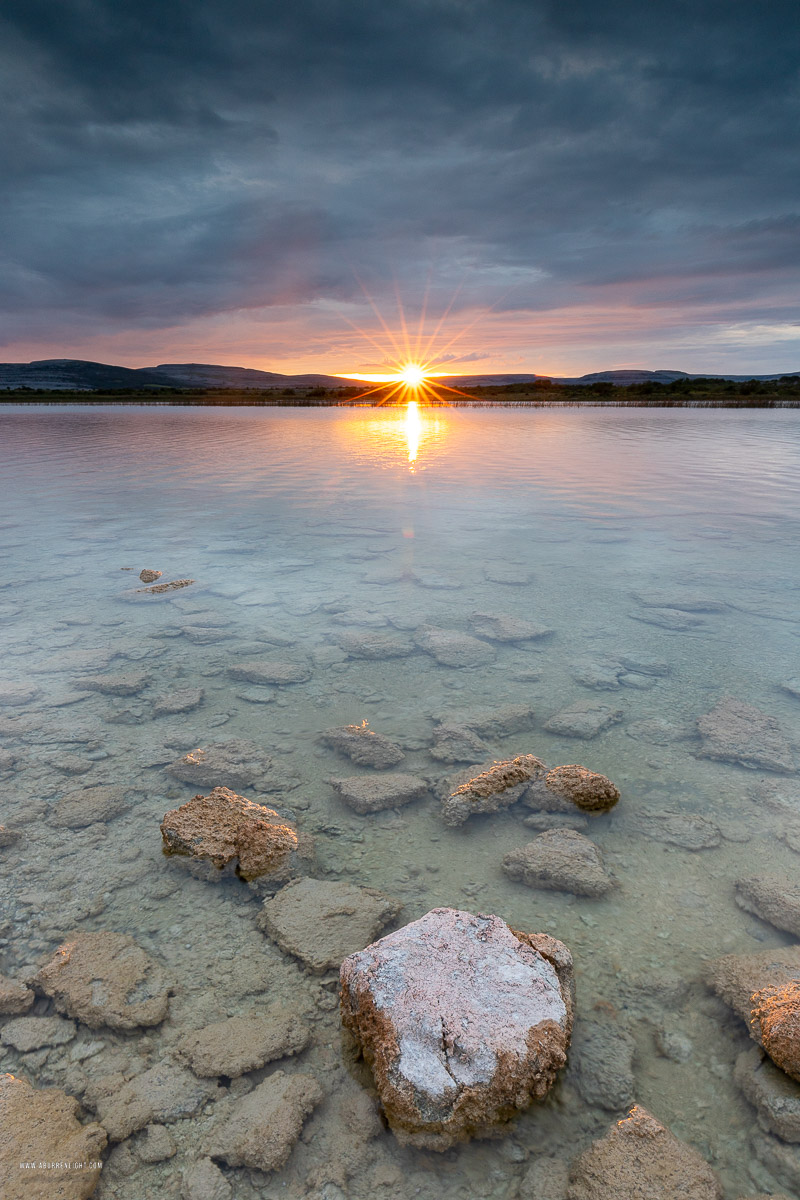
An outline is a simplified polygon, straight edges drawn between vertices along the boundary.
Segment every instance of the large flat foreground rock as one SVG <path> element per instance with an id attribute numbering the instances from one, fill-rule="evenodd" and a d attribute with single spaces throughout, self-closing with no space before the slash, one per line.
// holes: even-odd
<path id="1" fill-rule="evenodd" d="M 547 1093 L 565 1059 L 573 1021 L 572 958 L 565 945 L 543 934 L 518 934 L 498 917 L 440 907 L 346 959 L 340 968 L 342 1020 L 370 1067 L 390 1126 L 400 1141 L 437 1150 L 486 1132 Z"/>

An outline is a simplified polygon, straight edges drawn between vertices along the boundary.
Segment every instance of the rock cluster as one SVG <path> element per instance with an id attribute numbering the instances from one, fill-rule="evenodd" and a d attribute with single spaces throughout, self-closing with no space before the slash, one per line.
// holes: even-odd
<path id="1" fill-rule="evenodd" d="M 291 868 L 292 858 L 298 848 L 298 834 L 292 826 L 281 819 L 275 810 L 256 804 L 224 787 L 216 787 L 208 796 L 198 795 L 187 803 L 167 813 L 160 827 L 165 855 L 179 855 L 209 862 L 220 871 L 235 859 L 237 874 L 246 881 L 265 876 L 285 876 Z"/>
<path id="2" fill-rule="evenodd" d="M 564 1062 L 571 1032 L 573 1004 L 572 961 L 567 947 L 546 935 L 517 933 L 498 917 L 446 909 L 437 909 L 343 961 L 340 974 L 342 1020 L 372 1072 L 387 1120 L 400 1141 L 439 1150 L 487 1130 L 545 1095 Z"/>
<path id="3" fill-rule="evenodd" d="M 163 968 L 129 936 L 111 931 L 73 933 L 58 949 L 53 957 L 40 968 L 33 981 L 33 986 L 52 999 L 57 1009 L 93 1028 L 104 1026 L 125 1031 L 158 1024 L 167 1016 L 171 983 Z"/>
<path id="4" fill-rule="evenodd" d="M 542 761 L 531 753 L 493 763 L 489 768 L 460 785 L 442 803 L 442 818 L 445 824 L 452 826 L 461 826 L 471 815 L 491 813 L 508 807 L 519 799 L 531 780 L 544 773 L 546 769 Z"/>

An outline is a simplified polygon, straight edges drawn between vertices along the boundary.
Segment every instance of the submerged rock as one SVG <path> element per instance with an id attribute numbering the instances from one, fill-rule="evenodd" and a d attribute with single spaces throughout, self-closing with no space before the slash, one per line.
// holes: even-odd
<path id="1" fill-rule="evenodd" d="M 459 762 L 476 763 L 488 753 L 488 746 L 474 730 L 464 725 L 445 723 L 435 727 L 433 733 L 433 744 L 429 754 L 436 760 L 453 764 Z"/>
<path id="2" fill-rule="evenodd" d="M 612 1111 L 628 1109 L 633 1102 L 635 1095 L 635 1081 L 633 1071 L 635 1043 L 630 1034 L 610 1020 L 577 1021 L 570 1053 L 570 1074 L 574 1073 L 578 1090 L 586 1103 Z"/>
<path id="3" fill-rule="evenodd" d="M 171 776 L 184 783 L 203 788 L 229 787 L 236 789 L 256 788 L 266 792 L 278 792 L 296 787 L 298 780 L 293 771 L 280 765 L 259 746 L 244 739 L 232 738 L 222 742 L 208 743 L 204 747 L 193 750 L 169 765 L 166 769 Z"/>
<path id="4" fill-rule="evenodd" d="M 6 848 L 15 844 L 21 836 L 19 831 L 0 825 L 0 848 Z"/>
<path id="5" fill-rule="evenodd" d="M 430 655 L 441 665 L 458 668 L 472 668 L 485 665 L 495 660 L 496 653 L 493 647 L 486 642 L 460 632 L 426 625 L 421 627 L 415 632 L 414 640 L 419 649 Z"/>
<path id="6" fill-rule="evenodd" d="M 23 983 L 9 978 L 0 973 L 0 1016 L 11 1016 L 23 1014 L 29 1010 L 35 1000 L 35 993 Z"/>
<path id="7" fill-rule="evenodd" d="M 7 1022 L 0 1032 L 0 1042 L 4 1045 L 12 1047 L 22 1054 L 43 1048 L 63 1045 L 73 1040 L 77 1034 L 74 1022 L 60 1017 L 26 1017 L 22 1016 Z"/>
<path id="8" fill-rule="evenodd" d="M 764 1126 L 787 1142 L 800 1144 L 800 1088 L 766 1058 L 758 1047 L 754 1047 L 737 1056 L 734 1072 L 734 1079 L 748 1101 L 755 1107 Z"/>
<path id="9" fill-rule="evenodd" d="M 376 769 L 387 769 L 403 760 L 405 756 L 400 747 L 383 735 L 370 729 L 365 719 L 359 726 L 355 724 L 326 730 L 320 736 L 319 740 L 325 745 L 345 756 L 358 765 L 372 767 Z"/>
<path id="10" fill-rule="evenodd" d="M 282 1057 L 297 1054 L 308 1045 L 310 1034 L 308 1028 L 295 1013 L 275 1004 L 264 1012 L 232 1017 L 209 1025 L 185 1035 L 178 1044 L 178 1053 L 187 1060 L 195 1074 L 202 1077 L 223 1076 L 236 1078 L 247 1072 L 260 1069 L 268 1063 Z"/>
<path id="11" fill-rule="evenodd" d="M 163 576 L 163 572 L 157 570 L 147 569 L 142 569 L 138 576 L 140 581 L 146 584 L 150 584 L 154 583 Z"/>
<path id="12" fill-rule="evenodd" d="M 216 787 L 208 796 L 198 795 L 177 809 L 168 812 L 160 826 L 165 854 L 184 856 L 208 862 L 221 871 L 230 861 L 237 860 L 236 874 L 247 881 L 266 875 L 284 877 L 291 872 L 299 844 L 298 831 L 281 819 L 275 810 L 256 804 L 224 787 Z"/>
<path id="13" fill-rule="evenodd" d="M 64 794 L 56 802 L 51 819 L 53 825 L 60 828 L 80 829 L 98 822 L 104 823 L 126 811 L 130 805 L 124 788 L 110 786 L 96 786 Z"/>
<path id="14" fill-rule="evenodd" d="M 445 824 L 452 826 L 461 826 L 471 815 L 492 813 L 510 806 L 518 800 L 532 779 L 544 773 L 546 769 L 541 760 L 530 754 L 493 763 L 490 768 L 463 783 L 444 799 L 442 806 L 442 818 Z"/>
<path id="15" fill-rule="evenodd" d="M 704 626 L 706 622 L 701 618 L 673 608 L 648 608 L 643 611 L 628 613 L 629 617 L 638 621 L 671 631 L 684 632 Z"/>
<path id="16" fill-rule="evenodd" d="M 787 736 L 777 719 L 742 701 L 726 696 L 721 699 L 711 711 L 698 719 L 697 725 L 702 741 L 701 756 L 753 768 L 760 768 L 788 774 L 795 772 L 795 762 Z"/>
<path id="17" fill-rule="evenodd" d="M 567 1200 L 649 1200 L 722 1200 L 723 1192 L 716 1174 L 698 1152 L 681 1141 L 644 1109 L 636 1105 L 625 1120 L 620 1121 L 601 1139 L 594 1143 L 573 1163 Z"/>
<path id="18" fill-rule="evenodd" d="M 208 1156 L 195 1162 L 185 1170 L 182 1177 L 181 1200 L 232 1200 L 233 1193 L 231 1185 L 219 1168 Z"/>
<path id="19" fill-rule="evenodd" d="M 492 707 L 471 707 L 448 711 L 443 714 L 435 716 L 434 720 L 441 725 L 463 728 L 485 737 L 502 737 L 512 733 L 530 730 L 535 724 L 535 710 L 531 705 L 523 703 L 511 703 Z"/>
<path id="20" fill-rule="evenodd" d="M 474 612 L 470 620 L 473 632 L 479 637 L 499 642 L 515 642 L 538 639 L 550 636 L 554 631 L 550 628 L 532 623 L 523 619 L 509 615 L 483 612 Z"/>
<path id="21" fill-rule="evenodd" d="M 82 679 L 75 684 L 76 688 L 85 691 L 95 691 L 105 695 L 120 697 L 127 697 L 136 695 L 145 689 L 151 680 L 151 676 L 143 672 L 128 672 L 111 675 L 99 675 Z"/>
<path id="22" fill-rule="evenodd" d="M 735 883 L 735 898 L 738 905 L 778 928 L 800 937 L 800 884 L 797 880 L 772 874 L 738 879 Z"/>
<path id="23" fill-rule="evenodd" d="M 175 690 L 161 695 L 156 699 L 153 709 L 154 716 L 174 715 L 195 710 L 202 703 L 205 694 L 203 689 L 190 687 Z"/>
<path id="24" fill-rule="evenodd" d="M 35 1089 L 25 1078 L 3 1073 L 0 1077 L 0 1193 L 5 1200 L 86 1200 L 95 1190 L 102 1166 L 99 1157 L 107 1142 L 106 1131 L 96 1122 L 84 1125 L 78 1121 L 79 1104 L 76 1099 L 55 1088 Z M 20 1169 L 20 1163 L 48 1163 L 47 1169 Z"/>
<path id="25" fill-rule="evenodd" d="M 173 1122 L 196 1112 L 210 1098 L 214 1097 L 218 1091 L 218 1085 L 199 1080 L 185 1068 L 162 1062 L 130 1080 L 116 1073 L 100 1078 L 86 1090 L 85 1103 L 95 1110 L 111 1141 L 120 1142 L 153 1122 Z"/>
<path id="26" fill-rule="evenodd" d="M 767 986 L 754 993 L 751 998 L 750 1030 L 752 1035 L 764 1048 L 774 1063 L 795 1080 L 800 1081 L 800 978 L 796 977 L 781 986 Z"/>
<path id="27" fill-rule="evenodd" d="M 368 944 L 386 924 L 397 916 L 402 907 L 401 903 L 372 888 L 364 888 L 347 882 L 300 879 L 292 882 L 264 903 L 256 924 L 275 941 L 280 949 L 297 957 L 313 971 L 321 973 L 331 968 L 338 968 L 344 958 Z"/>
<path id="28" fill-rule="evenodd" d="M 257 685 L 286 685 L 305 682 L 311 678 L 311 670 L 307 662 L 301 661 L 258 660 L 234 665 L 228 668 L 228 675 L 235 680 Z"/>
<path id="29" fill-rule="evenodd" d="M 159 595 L 182 589 L 196 582 L 192 579 L 180 579 L 157 584 L 136 590 L 138 594 L 143 594 Z"/>
<path id="30" fill-rule="evenodd" d="M 360 814 L 365 814 L 403 806 L 424 797 L 428 791 L 428 785 L 425 780 L 409 774 L 389 773 L 376 776 L 359 776 L 331 780 L 331 785 L 340 797 L 351 809 Z"/>
<path id="31" fill-rule="evenodd" d="M 146 1126 L 136 1147 L 136 1152 L 141 1161 L 147 1163 L 153 1163 L 165 1161 L 173 1157 L 177 1152 L 177 1147 L 168 1130 L 162 1124 L 151 1124 Z"/>
<path id="32" fill-rule="evenodd" d="M 578 701 L 554 715 L 546 722 L 544 727 L 547 732 L 562 736 L 586 739 L 593 738 L 623 720 L 624 711 L 590 699 Z"/>
<path id="33" fill-rule="evenodd" d="M 573 1019 L 572 959 L 565 945 L 545 935 L 515 933 L 499 917 L 439 908 L 345 960 L 341 969 L 341 1018 L 372 1072 L 388 1122 L 401 1142 L 438 1150 L 483 1133 L 545 1095 L 565 1061 Z"/>
<path id="34" fill-rule="evenodd" d="M 57 1010 L 93 1028 L 104 1026 L 124 1030 L 159 1024 L 167 1015 L 171 983 L 162 967 L 127 935 L 110 931 L 73 933 L 58 949 L 55 954 L 36 974 L 32 985 L 52 999 Z"/>
<path id="35" fill-rule="evenodd" d="M 564 891 L 574 894 L 596 898 L 603 896 L 616 886 L 605 870 L 600 852 L 596 845 L 583 835 L 572 829 L 558 828 L 546 831 L 525 846 L 512 851 L 504 857 L 502 865 L 505 873 L 512 879 L 531 887 Z"/>
<path id="36" fill-rule="evenodd" d="M 335 634 L 334 643 L 350 658 L 377 661 L 402 657 L 406 657 L 415 651 L 415 647 L 411 640 L 398 634 L 369 632 L 367 633 L 343 632 Z"/>
<path id="37" fill-rule="evenodd" d="M 676 593 L 652 590 L 631 593 L 645 607 L 665 608 L 683 612 L 722 612 L 728 607 L 726 603 L 707 595 L 696 593 Z"/>
<path id="38" fill-rule="evenodd" d="M 722 835 L 718 826 L 710 819 L 694 814 L 664 811 L 657 813 L 635 813 L 630 816 L 628 822 L 629 828 L 651 839 L 692 851 L 715 848 L 721 844 Z"/>
<path id="39" fill-rule="evenodd" d="M 214 1127 L 206 1139 L 204 1149 L 207 1154 L 234 1167 L 243 1166 L 267 1172 L 280 1168 L 287 1160 L 301 1132 L 305 1120 L 322 1099 L 322 1091 L 314 1076 L 302 1074 L 287 1075 L 277 1070 L 242 1099 L 230 1106 L 229 1115 Z"/>
<path id="40" fill-rule="evenodd" d="M 614 807 L 620 798 L 619 789 L 606 777 L 579 765 L 573 764 L 558 767 L 550 771 L 545 778 L 545 785 L 551 792 L 570 801 L 583 811 L 593 813 L 605 812 Z"/>

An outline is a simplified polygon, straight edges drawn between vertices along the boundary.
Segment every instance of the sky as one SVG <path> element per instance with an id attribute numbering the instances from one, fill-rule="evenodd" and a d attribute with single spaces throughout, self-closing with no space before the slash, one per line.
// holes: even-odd
<path id="1" fill-rule="evenodd" d="M 564 375 L 624 367 L 739 373 L 800 372 L 800 156 L 800 11 L 795 0 L 392 0 L 5 0 L 0 13 L 0 357 L 6 360 L 83 358 L 132 366 L 182 362 L 235 364 L 288 373 L 378 371 L 409 353 L 455 373 L 518 372 Z"/>

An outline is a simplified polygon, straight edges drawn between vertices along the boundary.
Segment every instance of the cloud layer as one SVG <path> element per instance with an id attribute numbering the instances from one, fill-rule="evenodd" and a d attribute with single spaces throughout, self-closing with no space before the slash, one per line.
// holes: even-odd
<path id="1" fill-rule="evenodd" d="M 795 3 L 719 0 L 594 3 L 536 0 L 297 0 L 282 6 L 247 0 L 129 0 L 7 0 L 0 29 L 3 89 L 0 332 L 4 358 L 78 355 L 141 364 L 159 359 L 237 362 L 271 368 L 345 369 L 375 358 L 376 348 L 353 332 L 350 323 L 369 330 L 388 349 L 365 290 L 395 331 L 397 291 L 414 324 L 428 287 L 428 313 L 440 315 L 456 295 L 445 329 L 470 327 L 457 350 L 494 368 L 574 371 L 631 363 L 699 369 L 800 369 L 800 330 L 795 291 L 800 253 L 799 167 L 795 148 L 800 116 L 800 22 Z"/>

